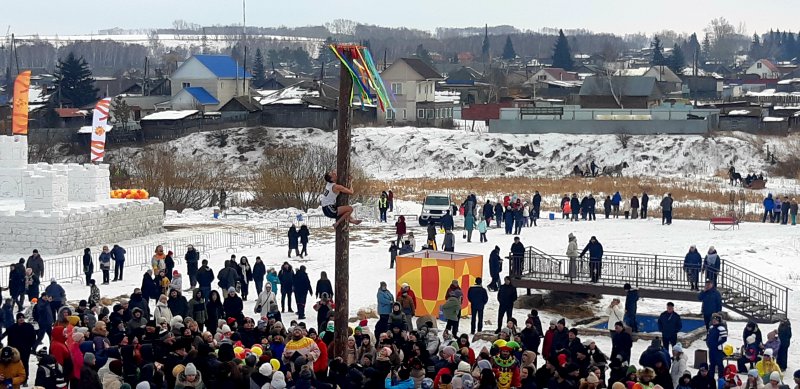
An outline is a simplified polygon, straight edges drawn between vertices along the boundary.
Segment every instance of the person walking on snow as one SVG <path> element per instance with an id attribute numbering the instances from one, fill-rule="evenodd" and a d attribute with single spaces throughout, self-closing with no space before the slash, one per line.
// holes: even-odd
<path id="1" fill-rule="evenodd" d="M 352 224 L 357 225 L 361 223 L 360 220 L 353 218 L 352 214 L 354 210 L 352 206 L 348 205 L 336 206 L 338 195 L 341 193 L 352 195 L 354 194 L 353 190 L 344 186 L 335 183 L 338 177 L 336 170 L 333 170 L 323 176 L 326 183 L 323 192 L 319 197 L 321 207 L 324 215 L 337 221 L 333 225 L 335 229 L 341 223 L 346 220 Z"/>
<path id="2" fill-rule="evenodd" d="M 667 193 L 667 194 L 662 200 L 660 204 L 662 211 L 662 225 L 666 224 L 667 225 L 671 225 L 672 221 L 673 209 L 673 203 L 674 201 L 672 197 L 671 193 Z"/>
<path id="3" fill-rule="evenodd" d="M 774 214 L 773 210 L 775 205 L 775 202 L 773 198 L 772 193 L 768 193 L 767 197 L 763 201 L 762 203 L 764 207 L 764 213 L 762 219 L 762 223 L 766 223 L 768 216 L 771 224 L 774 220 Z"/>
<path id="4" fill-rule="evenodd" d="M 401 215 L 395 224 L 395 231 L 396 239 L 395 244 L 399 247 L 403 242 L 403 238 L 407 232 L 407 228 L 405 220 L 405 217 Z"/>
<path id="5" fill-rule="evenodd" d="M 486 237 L 487 228 L 488 230 L 487 222 L 485 219 L 481 219 L 477 226 L 478 231 L 480 235 L 480 241 L 481 243 L 488 242 L 488 241 Z"/>
<path id="6" fill-rule="evenodd" d="M 574 278 L 577 277 L 577 264 L 578 252 L 577 239 L 573 233 L 568 234 L 568 245 L 567 249 L 566 254 L 569 259 L 568 270 L 568 274 L 566 275 L 570 278 Z"/>
<path id="7" fill-rule="evenodd" d="M 488 287 L 489 290 L 493 291 L 497 291 L 499 287 L 500 283 L 500 274 L 502 271 L 502 259 L 500 255 L 500 250 L 499 246 L 495 246 L 494 250 L 491 252 L 489 262 L 489 270 L 491 278 L 491 281 Z"/>
<path id="8" fill-rule="evenodd" d="M 482 285 L 482 277 L 477 277 L 474 284 L 468 289 L 467 298 L 471 306 L 472 313 L 471 318 L 470 333 L 473 334 L 477 331 L 480 332 L 483 330 L 483 318 L 484 308 L 488 301 L 488 294 L 486 290 Z"/>
<path id="9" fill-rule="evenodd" d="M 711 280 L 716 286 L 717 282 L 718 274 L 721 268 L 721 260 L 714 246 L 710 246 L 708 252 L 708 253 L 704 259 L 703 264 L 701 271 L 703 273 L 705 273 L 706 280 Z"/>
<path id="10" fill-rule="evenodd" d="M 686 255 L 684 261 L 684 270 L 687 274 L 687 278 L 690 284 L 691 290 L 699 290 L 699 276 L 702 266 L 703 261 L 701 256 L 694 245 L 689 247 L 689 251 Z"/>
<path id="11" fill-rule="evenodd" d="M 302 255 L 299 250 L 299 234 L 294 224 L 289 228 L 288 235 L 288 257 L 291 258 L 291 254 L 293 249 L 295 251 L 296 255 L 302 258 Z"/>
<path id="12" fill-rule="evenodd" d="M 471 213 L 469 213 L 465 215 L 464 222 L 464 227 L 466 232 L 466 236 L 467 242 L 471 242 L 472 233 L 474 229 L 476 224 L 474 215 Z"/>
<path id="13" fill-rule="evenodd" d="M 611 204 L 613 209 L 614 217 L 615 218 L 619 218 L 620 204 L 622 202 L 622 198 L 621 194 L 617 190 L 611 199 Z"/>
<path id="14" fill-rule="evenodd" d="M 378 200 L 379 218 L 380 222 L 387 223 L 388 199 L 388 195 L 384 190 L 381 194 Z"/>
<path id="15" fill-rule="evenodd" d="M 486 202 L 483 207 L 483 219 L 486 221 L 487 225 L 491 225 L 492 218 L 494 217 L 493 207 L 490 201 L 487 198 Z"/>
<path id="16" fill-rule="evenodd" d="M 648 209 L 649 197 L 646 192 L 642 193 L 641 201 L 640 218 L 643 219 L 647 219 L 647 213 Z"/>
<path id="17" fill-rule="evenodd" d="M 596 237 L 592 236 L 590 240 L 581 253 L 579 257 L 583 258 L 586 252 L 589 252 L 590 275 L 592 283 L 598 283 L 601 275 L 603 248 L 602 244 L 598 241 Z"/>
<path id="18" fill-rule="evenodd" d="M 499 228 L 501 227 L 501 223 L 504 221 L 504 209 L 503 205 L 499 202 L 497 202 L 494 207 L 494 217 L 496 221 L 496 227 Z"/>
<path id="19" fill-rule="evenodd" d="M 300 228 L 298 233 L 301 246 L 300 257 L 308 256 L 307 248 L 309 241 L 310 231 L 307 225 L 303 224 Z"/>

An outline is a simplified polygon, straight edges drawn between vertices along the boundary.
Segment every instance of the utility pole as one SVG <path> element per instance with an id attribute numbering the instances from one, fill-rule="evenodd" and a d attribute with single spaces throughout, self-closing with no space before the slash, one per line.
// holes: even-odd
<path id="1" fill-rule="evenodd" d="M 242 95 L 249 95 L 247 87 L 246 69 L 247 65 L 247 53 L 246 30 L 246 0 L 242 0 L 243 31 L 242 36 L 242 42 L 244 46 L 243 72 Z"/>
<path id="2" fill-rule="evenodd" d="M 335 248 L 335 286 L 336 306 L 334 317 L 335 328 L 334 333 L 334 356 L 346 358 L 346 348 L 348 336 L 349 296 L 349 222 L 345 220 L 336 227 Z M 340 64 L 340 79 L 338 105 L 337 163 L 337 184 L 350 187 L 350 154 L 351 150 L 350 97 L 353 86 L 352 78 L 344 64 Z M 340 192 L 337 202 L 337 206 L 347 205 L 349 201 L 349 195 Z M 345 59 L 349 60 L 350 54 L 345 50 L 342 54 Z"/>

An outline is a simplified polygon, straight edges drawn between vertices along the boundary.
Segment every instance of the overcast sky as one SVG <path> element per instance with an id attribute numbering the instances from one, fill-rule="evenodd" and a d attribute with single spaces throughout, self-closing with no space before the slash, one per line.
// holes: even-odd
<path id="1" fill-rule="evenodd" d="M 247 5 L 247 24 L 259 26 L 290 26 L 319 25 L 341 17 L 365 23 L 396 27 L 404 26 L 432 31 L 437 27 L 457 27 L 508 24 L 523 29 L 537 30 L 543 27 L 578 28 L 618 34 L 641 32 L 651 33 L 667 29 L 683 32 L 701 32 L 712 18 L 723 16 L 737 26 L 744 21 L 749 33 L 767 31 L 771 28 L 796 31 L 800 28 L 798 0 L 762 0 L 757 2 L 740 0 L 674 0 L 670 1 L 596 0 L 545 1 L 535 0 L 393 0 L 373 2 L 361 0 L 248 0 Z M 242 19 L 241 0 L 136 0 L 132 1 L 110 0 L 102 2 L 85 0 L 30 0 L 22 1 L 0 0 L 0 28 L 3 36 L 8 28 L 20 35 L 37 34 L 83 34 L 113 27 L 132 28 L 169 27 L 173 20 L 180 19 L 204 25 L 240 23 Z"/>

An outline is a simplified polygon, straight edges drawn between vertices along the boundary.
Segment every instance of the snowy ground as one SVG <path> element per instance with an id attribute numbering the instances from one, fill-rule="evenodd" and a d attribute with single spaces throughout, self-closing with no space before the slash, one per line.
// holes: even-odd
<path id="1" fill-rule="evenodd" d="M 702 250 L 713 244 L 723 258 L 750 269 L 754 272 L 782 283 L 791 289 L 789 318 L 797 318 L 800 314 L 800 274 L 795 263 L 800 254 L 800 227 L 796 228 L 776 225 L 744 224 L 739 231 L 709 231 L 706 222 L 675 220 L 672 226 L 662 227 L 659 220 L 599 220 L 595 222 L 540 221 L 539 227 L 524 229 L 521 235 L 522 242 L 554 254 L 562 254 L 566 249 L 567 234 L 571 232 L 578 236 L 579 246 L 585 244 L 592 235 L 597 237 L 607 251 L 643 252 L 661 254 L 683 255 L 690 245 L 695 244 Z M 388 246 L 393 237 L 393 225 L 355 227 L 351 231 L 351 315 L 355 314 L 360 307 L 376 307 L 375 294 L 382 279 L 388 283 L 390 290 L 394 290 L 394 271 L 388 268 L 389 261 Z M 295 258 L 290 260 L 294 267 L 305 265 L 314 284 L 321 271 L 327 271 L 332 279 L 334 272 L 334 251 L 333 232 L 331 228 L 312 229 L 312 242 L 309 248 L 310 255 L 302 260 Z M 194 212 L 186 215 L 168 215 L 168 224 L 201 226 L 205 230 L 233 227 L 243 228 L 263 223 L 265 219 L 252 219 L 248 221 L 213 221 L 208 212 Z M 488 279 L 488 254 L 498 244 L 505 253 L 513 241 L 498 229 L 491 229 L 488 234 L 489 243 L 466 243 L 457 232 L 456 251 L 484 255 L 484 274 Z M 232 252 L 239 256 L 244 255 L 253 260 L 255 256 L 261 256 L 268 267 L 278 268 L 285 260 L 285 247 L 266 246 L 241 248 Z M 127 294 L 140 285 L 143 269 L 127 268 L 125 281 L 101 287 L 103 296 L 116 296 Z M 666 301 L 654 299 L 643 299 L 640 303 L 640 314 L 659 314 L 664 308 Z M 231 254 L 231 250 L 220 249 L 209 253 L 212 268 L 218 270 Z M 78 283 L 64 284 L 68 295 L 74 299 L 87 298 L 88 290 Z M 739 346 L 744 322 L 729 322 L 732 344 Z M 675 301 L 680 313 L 699 313 L 700 303 Z M 800 367 L 800 348 L 795 346 L 790 351 L 790 372 Z M 420 206 L 409 202 L 399 202 L 397 212 L 408 214 L 417 213 Z M 486 312 L 487 328 L 496 326 L 496 305 L 490 304 Z M 419 246 L 425 235 L 424 228 L 409 223 Z M 603 337 L 593 338 L 605 352 L 611 351 L 610 339 Z M 251 289 L 251 297 L 245 304 L 245 314 L 253 315 L 255 292 Z M 543 322 L 559 317 L 558 312 L 540 311 Z M 595 308 L 600 313 L 614 296 L 604 296 Z M 634 355 L 639 355 L 649 343 L 640 340 L 634 347 Z M 691 360 L 695 348 L 705 348 L 702 342 L 695 342 L 688 352 Z M 514 317 L 523 322 L 527 312 L 515 309 Z M 778 325 L 761 325 L 763 333 L 774 330 Z M 185 275 L 185 264 L 181 261 L 176 268 Z M 310 311 L 307 322 L 314 323 L 316 315 Z M 461 329 L 469 328 L 469 319 L 461 321 Z M 296 318 L 295 314 L 283 314 L 286 321 Z M 284 214 L 278 213 L 273 217 L 285 217 L 293 212 L 288 211 Z M 188 289 L 188 277 L 184 277 L 184 286 Z M 495 301 L 495 294 L 490 292 L 490 301 Z"/>
<path id="2" fill-rule="evenodd" d="M 624 175 L 694 177 L 707 177 L 727 168 L 732 162 L 741 173 L 766 171 L 764 145 L 769 145 L 779 158 L 788 140 L 784 138 L 754 138 L 747 134 L 733 133 L 729 136 L 710 137 L 681 135 L 633 136 L 626 148 L 622 148 L 615 135 L 567 135 L 561 134 L 517 135 L 423 128 L 400 127 L 396 128 L 353 128 L 353 157 L 373 179 L 390 179 L 424 177 L 445 178 L 504 175 L 538 177 L 558 177 L 568 175 L 576 164 L 584 168 L 594 159 L 599 166 L 608 166 L 626 162 L 630 165 Z M 204 158 L 229 165 L 234 172 L 246 172 L 261 160 L 265 149 L 280 147 L 306 147 L 310 144 L 331 148 L 335 147 L 335 133 L 312 129 L 240 128 L 193 134 L 166 143 L 166 147 L 182 157 Z M 141 148 L 125 147 L 108 151 L 107 158 L 112 162 L 128 160 L 140 152 Z"/>

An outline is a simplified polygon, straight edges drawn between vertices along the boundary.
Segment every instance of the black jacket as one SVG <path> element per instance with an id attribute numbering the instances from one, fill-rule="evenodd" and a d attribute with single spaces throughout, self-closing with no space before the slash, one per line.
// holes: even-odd
<path id="1" fill-rule="evenodd" d="M 295 295 L 299 298 L 301 295 L 304 300 L 306 295 L 313 295 L 313 290 L 311 286 L 310 281 L 304 270 L 298 269 L 294 276 L 294 284 L 293 284 Z"/>
<path id="2" fill-rule="evenodd" d="M 203 266 L 199 268 L 196 278 L 199 286 L 205 288 L 210 288 L 212 283 L 215 278 L 213 271 L 207 266 Z"/>
<path id="3" fill-rule="evenodd" d="M 613 361 L 618 356 L 622 356 L 623 361 L 630 361 L 631 352 L 632 344 L 632 338 L 630 334 L 625 331 L 620 332 L 622 333 L 615 333 L 612 338 L 612 352 L 611 357 Z"/>
<path id="4" fill-rule="evenodd" d="M 94 269 L 92 257 L 90 253 L 86 252 L 85 252 L 83 256 L 83 269 L 84 273 L 93 273 Z"/>
<path id="5" fill-rule="evenodd" d="M 330 298 L 332 298 L 334 293 L 331 283 L 329 279 L 319 279 L 316 284 L 316 292 L 315 297 L 321 297 L 323 293 L 327 293 Z"/>
<path id="6" fill-rule="evenodd" d="M 643 193 L 641 199 L 641 206 L 642 208 L 646 208 L 648 205 L 649 200 L 649 196 L 645 193 Z"/>
<path id="7" fill-rule="evenodd" d="M 294 285 L 294 281 L 295 275 L 290 265 L 285 269 L 282 267 L 278 274 L 278 277 L 280 281 L 281 289 L 283 291 L 285 290 L 290 291 Z"/>
<path id="8" fill-rule="evenodd" d="M 490 255 L 489 264 L 490 274 L 497 275 L 499 278 L 499 275 L 502 270 L 502 259 L 499 253 L 499 249 L 497 249 L 492 251 Z"/>
<path id="9" fill-rule="evenodd" d="M 682 327 L 682 321 L 680 316 L 676 311 L 671 314 L 664 310 L 659 317 L 658 322 L 658 327 L 660 332 L 665 336 L 674 336 L 681 331 Z"/>
<path id="10" fill-rule="evenodd" d="M 149 274 L 145 273 L 142 280 L 141 289 L 143 297 L 149 299 L 158 299 L 161 293 L 159 287 L 154 280 Z"/>
<path id="11" fill-rule="evenodd" d="M 197 274 L 198 270 L 198 264 L 200 255 L 198 251 L 194 249 L 188 250 L 187 251 L 184 258 L 187 266 L 187 275 L 193 275 Z"/>
<path id="12" fill-rule="evenodd" d="M 294 249 L 298 248 L 298 245 L 299 235 L 296 229 L 295 229 L 293 225 L 289 230 L 288 233 L 288 245 L 289 249 Z"/>
<path id="13" fill-rule="evenodd" d="M 486 290 L 483 286 L 479 285 L 473 285 L 469 287 L 467 297 L 473 309 L 483 309 L 488 301 L 488 294 Z"/>
<path id="14" fill-rule="evenodd" d="M 263 262 L 258 262 L 258 261 L 253 265 L 252 272 L 252 273 L 254 280 L 259 280 L 263 282 L 264 278 L 266 275 L 266 270 L 265 266 Z"/>
<path id="15" fill-rule="evenodd" d="M 124 263 L 125 259 L 126 250 L 122 247 L 117 245 L 114 245 L 110 252 L 113 260 L 118 263 Z"/>
<path id="16" fill-rule="evenodd" d="M 516 288 L 512 285 L 507 284 L 503 284 L 499 286 L 497 296 L 498 301 L 502 307 L 507 307 L 512 306 L 517 299 L 517 292 Z"/>

